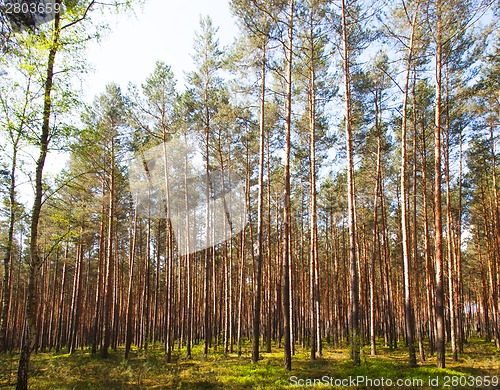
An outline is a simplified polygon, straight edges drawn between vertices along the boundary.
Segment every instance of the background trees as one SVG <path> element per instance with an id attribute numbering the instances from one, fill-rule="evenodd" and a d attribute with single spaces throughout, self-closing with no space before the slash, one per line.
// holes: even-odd
<path id="1" fill-rule="evenodd" d="M 231 49 L 220 48 L 211 18 L 202 18 L 192 54 L 196 69 L 187 75 L 188 88 L 181 92 L 168 64 L 159 61 L 144 83 L 124 91 L 110 83 L 90 107 L 78 107 L 69 83 L 59 72 L 58 57 L 78 54 L 78 41 L 93 1 L 71 9 L 36 36 L 25 34 L 11 57 L 19 67 L 12 89 L 4 82 L 0 91 L 3 193 L 2 246 L 3 267 L 1 336 L 3 350 L 18 350 L 24 343 L 20 389 L 26 381 L 26 358 L 32 350 L 68 348 L 69 352 L 89 346 L 104 357 L 123 343 L 127 357 L 133 345 L 146 350 L 160 343 L 165 346 L 165 360 L 170 363 L 174 348 L 185 348 L 189 358 L 192 346 L 203 342 L 205 355 L 218 348 L 230 355 L 236 343 L 239 354 L 246 339 L 252 339 L 252 360 L 257 363 L 263 347 L 270 352 L 273 344 L 284 349 L 286 369 L 290 369 L 295 348 L 308 348 L 312 360 L 327 346 L 350 342 L 354 364 L 360 364 L 360 348 L 367 343 L 374 355 L 381 339 L 390 348 L 406 342 L 411 366 L 422 360 L 438 351 L 438 365 L 443 366 L 447 338 L 455 360 L 468 337 L 477 334 L 500 343 L 498 145 L 498 38 L 477 23 L 490 4 L 462 2 L 460 15 L 441 3 L 393 2 L 376 19 L 367 13 L 367 4 L 347 1 L 338 4 L 325 1 L 233 2 L 232 7 L 241 24 L 242 36 Z M 170 221 L 141 213 L 128 188 L 128 160 L 149 148 L 174 139 L 197 143 L 201 150 L 207 182 L 212 171 L 237 172 L 245 182 L 246 228 L 226 241 L 196 253 L 182 254 Z M 29 142 L 38 145 L 40 153 L 35 173 L 36 203 L 26 218 L 17 200 L 19 153 Z M 52 141 L 72 141 L 68 167 L 53 183 L 43 179 L 43 165 Z M 204 215 L 187 214 L 186 225 L 204 225 L 202 242 L 213 241 L 215 217 L 206 206 Z M 205 185 L 207 207 L 218 191 Z M 479 33 L 485 48 L 481 54 L 477 45 Z M 26 242 L 26 219 L 32 230 Z"/>

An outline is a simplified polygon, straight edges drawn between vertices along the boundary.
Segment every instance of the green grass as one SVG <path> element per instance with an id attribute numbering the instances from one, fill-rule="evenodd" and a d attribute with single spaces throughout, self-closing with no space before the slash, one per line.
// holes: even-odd
<path id="1" fill-rule="evenodd" d="M 186 359 L 184 350 L 175 349 L 172 363 L 165 364 L 162 345 L 144 352 L 134 349 L 128 361 L 123 358 L 123 349 L 114 350 L 108 359 L 92 356 L 87 349 L 77 351 L 71 355 L 64 353 L 40 353 L 32 355 L 30 375 L 30 388 L 38 390 L 75 389 L 273 389 L 288 388 L 297 389 L 306 387 L 293 385 L 300 383 L 306 384 L 306 379 L 319 380 L 327 376 L 328 381 L 348 380 L 360 376 L 372 379 L 391 379 L 395 385 L 397 379 L 421 379 L 423 386 L 405 386 L 400 388 L 437 388 L 429 385 L 429 379 L 438 378 L 439 388 L 443 388 L 447 376 L 500 376 L 500 352 L 495 349 L 494 344 L 474 339 L 466 345 L 465 353 L 454 364 L 447 355 L 447 369 L 435 368 L 435 357 L 430 357 L 424 362 L 419 362 L 419 367 L 413 369 L 408 366 L 405 348 L 392 350 L 379 345 L 377 357 L 370 356 L 368 346 L 362 350 L 360 367 L 354 367 L 349 359 L 348 348 L 335 348 L 325 345 L 323 356 L 311 363 L 307 350 L 297 349 L 292 361 L 292 372 L 283 370 L 283 352 L 276 348 L 270 353 L 262 353 L 262 359 L 256 364 L 251 363 L 250 344 L 244 344 L 242 356 L 233 353 L 225 357 L 220 350 L 210 352 L 207 358 L 203 357 L 201 345 L 193 347 L 192 359 Z M 0 388 L 12 388 L 15 384 L 18 355 L 0 355 Z M 465 385 L 445 388 L 478 388 Z M 357 388 L 378 388 L 373 381 L 374 386 L 358 386 Z M 346 385 L 328 388 L 350 388 Z M 318 385 L 313 388 L 326 388 L 328 386 Z"/>

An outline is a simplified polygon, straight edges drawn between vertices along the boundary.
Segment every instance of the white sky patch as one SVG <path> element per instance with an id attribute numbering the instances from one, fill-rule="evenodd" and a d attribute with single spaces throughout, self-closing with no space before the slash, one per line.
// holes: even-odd
<path id="1" fill-rule="evenodd" d="M 179 1 L 147 0 L 142 8 L 138 7 L 135 14 L 115 14 L 111 11 L 107 14 L 94 13 L 91 17 L 108 23 L 110 28 L 99 41 L 90 41 L 86 54 L 87 60 L 93 71 L 83 75 L 82 85 L 84 93 L 83 99 L 87 104 L 91 104 L 95 96 L 103 92 L 107 83 L 116 82 L 125 90 L 129 81 L 140 86 L 154 69 L 156 61 L 161 60 L 171 66 L 177 80 L 179 90 L 184 88 L 185 73 L 194 69 L 192 57 L 195 32 L 199 30 L 200 16 L 210 16 L 213 20 L 214 26 L 219 27 L 218 36 L 221 48 L 230 44 L 235 38 L 239 31 L 231 14 L 228 0 L 191 0 L 187 2 Z M 25 163 L 22 169 L 26 174 L 19 172 L 17 189 L 20 202 L 31 210 L 34 194 L 30 177 L 34 180 L 35 162 L 39 152 L 35 147 L 24 147 L 21 156 Z M 69 154 L 56 151 L 49 151 L 44 168 L 44 178 L 51 180 L 68 164 Z"/>
<path id="2" fill-rule="evenodd" d="M 238 29 L 231 15 L 228 0 L 195 0 L 183 1 L 147 0 L 142 10 L 138 10 L 135 15 L 114 15 L 108 19 L 110 30 L 99 43 L 95 42 L 89 45 L 87 59 L 96 71 L 87 76 L 87 80 L 84 84 L 86 101 L 91 102 L 94 96 L 103 91 L 106 84 L 114 81 L 124 88 L 130 82 L 138 85 L 144 82 L 146 78 L 154 69 L 155 61 L 160 60 L 171 66 L 178 82 L 178 88 L 183 89 L 185 73 L 194 69 L 192 58 L 195 32 L 199 30 L 199 17 L 209 15 L 213 20 L 214 26 L 219 27 L 218 36 L 221 47 L 229 45 L 238 34 Z"/>

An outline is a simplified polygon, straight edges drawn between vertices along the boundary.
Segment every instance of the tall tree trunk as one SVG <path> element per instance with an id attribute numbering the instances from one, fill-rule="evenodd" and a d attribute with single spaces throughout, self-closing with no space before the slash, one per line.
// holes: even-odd
<path id="1" fill-rule="evenodd" d="M 144 284 L 144 314 L 143 318 L 144 326 L 144 348 L 147 352 L 150 335 L 150 326 L 151 322 L 150 313 L 150 291 L 151 251 L 151 218 L 149 217 L 146 222 L 146 233 L 145 254 L 144 261 L 145 265 L 144 276 L 145 279 Z"/>
<path id="2" fill-rule="evenodd" d="M 263 245 L 264 236 L 263 229 L 263 215 L 264 193 L 264 161 L 265 139 L 265 103 L 266 59 L 266 42 L 263 40 L 261 51 L 261 85 L 260 108 L 260 122 L 259 145 L 259 160 L 258 183 L 258 205 L 257 228 L 257 254 L 255 258 L 255 265 L 254 269 L 256 281 L 255 288 L 253 322 L 252 357 L 252 362 L 255 363 L 259 360 L 259 350 L 260 332 L 261 310 L 262 280 L 262 267 Z"/>
<path id="3" fill-rule="evenodd" d="M 173 283 L 174 277 L 173 273 L 174 251 L 173 245 L 174 241 L 173 236 L 173 231 L 171 221 L 169 218 L 171 205 L 170 190 L 169 161 L 166 143 L 169 140 L 167 131 L 164 128 L 163 137 L 163 147 L 164 175 L 163 179 L 165 203 L 166 226 L 165 243 L 165 273 L 166 295 L 165 320 L 165 360 L 167 363 L 171 362 L 171 354 L 173 345 L 172 334 L 173 308 Z M 149 249 L 147 252 L 147 269 L 146 278 L 149 279 Z M 149 248 L 149 222 L 148 225 L 148 240 L 147 244 Z M 149 280 L 146 280 L 145 284 L 149 285 Z M 145 342 L 147 346 L 147 340 Z"/>
<path id="4" fill-rule="evenodd" d="M 108 357 L 108 350 L 111 344 L 113 319 L 112 315 L 113 311 L 114 281 L 114 272 L 115 270 L 113 249 L 114 251 L 114 234 L 115 200 L 115 162 L 114 139 L 113 137 L 111 140 L 111 151 L 109 171 L 108 206 L 108 215 L 106 257 L 106 270 L 104 278 L 105 282 L 103 316 L 103 343 L 101 347 L 101 357 L 106 358 Z"/>
<path id="5" fill-rule="evenodd" d="M 66 282 L 66 272 L 68 257 L 68 242 L 65 248 L 64 255 L 64 259 L 62 271 L 61 285 L 60 289 L 59 302 L 58 322 L 57 320 L 58 327 L 57 327 L 55 347 L 55 352 L 58 353 L 61 347 L 62 343 L 63 320 L 64 304 L 64 297 Z"/>
<path id="6" fill-rule="evenodd" d="M 49 351 L 53 348 L 54 344 L 54 329 L 56 325 L 55 322 L 55 315 L 57 306 L 56 303 L 57 287 L 57 283 L 59 275 L 58 273 L 59 259 L 59 247 L 56 251 L 56 257 L 54 267 L 54 272 L 51 285 L 52 289 L 50 301 L 52 303 L 50 306 L 50 316 L 48 325 L 49 327 L 47 334 L 48 345 Z"/>
<path id="7" fill-rule="evenodd" d="M 312 321 L 311 332 L 311 352 L 310 356 L 311 360 L 316 360 L 316 351 L 321 357 L 321 349 L 320 304 L 319 279 L 318 238 L 317 223 L 316 170 L 316 78 L 315 65 L 316 56 L 312 30 L 310 33 L 310 57 L 311 59 L 309 81 L 309 103 L 310 151 L 310 283 L 311 305 L 311 317 Z"/>
<path id="8" fill-rule="evenodd" d="M 80 231 L 80 240 L 77 245 L 76 257 L 75 262 L 74 279 L 70 312 L 70 325 L 69 330 L 68 351 L 70 354 L 74 352 L 76 341 L 76 336 L 78 328 L 78 322 L 80 315 L 79 310 L 80 292 L 80 288 L 82 273 L 83 247 L 82 248 L 81 236 L 83 233 L 83 226 L 81 226 Z"/>
<path id="9" fill-rule="evenodd" d="M 167 218 L 166 225 L 166 262 L 165 264 L 166 268 L 165 272 L 166 294 L 165 328 L 165 359 L 167 363 L 171 362 L 171 356 L 173 344 L 172 333 L 173 307 L 173 282 L 174 278 L 173 261 L 173 239 L 172 235 L 173 233 L 170 221 Z"/>
<path id="10" fill-rule="evenodd" d="M 426 301 L 428 320 L 428 331 L 430 355 L 433 356 L 435 349 L 435 325 L 434 316 L 435 300 L 434 302 L 435 292 L 433 278 L 434 273 L 431 260 L 430 237 L 429 227 L 428 208 L 427 185 L 427 166 L 425 125 L 422 125 L 422 137 L 420 146 L 422 177 L 422 197 L 424 240 L 424 257 L 426 276 Z"/>
<path id="11" fill-rule="evenodd" d="M 286 88 L 285 111 L 285 152 L 284 185 L 285 194 L 284 203 L 284 218 L 283 223 L 284 227 L 283 234 L 283 306 L 284 328 L 284 368 L 290 372 L 292 365 L 291 354 L 292 356 L 292 339 L 291 335 L 292 331 L 291 300 L 290 288 L 291 288 L 290 277 L 291 279 L 290 269 L 292 260 L 291 245 L 291 209 L 290 200 L 291 194 L 290 179 L 291 129 L 292 80 L 293 32 L 294 8 L 294 0 L 288 0 L 288 9 L 289 13 L 288 28 L 288 38 L 285 51 L 286 71 Z"/>
<path id="12" fill-rule="evenodd" d="M 373 221 L 372 255 L 370 267 L 370 285 L 369 289 L 370 297 L 370 348 L 372 357 L 376 355 L 376 342 L 375 319 L 375 264 L 377 256 L 378 228 L 378 202 L 380 190 L 381 172 L 381 133 L 379 116 L 380 114 L 378 95 L 375 100 L 375 118 L 376 124 L 375 124 L 377 136 L 376 174 L 373 203 Z"/>
<path id="13" fill-rule="evenodd" d="M 407 120 L 409 89 L 410 76 L 412 67 L 414 46 L 415 27 L 418 11 L 418 2 L 412 21 L 410 40 L 406 62 L 406 71 L 404 88 L 402 124 L 401 145 L 400 189 L 401 193 L 401 217 L 402 239 L 403 259 L 405 312 L 406 326 L 406 338 L 409 356 L 409 363 L 411 367 L 417 366 L 415 348 L 415 323 L 412 302 L 411 273 L 409 243 L 409 228 L 407 204 L 408 193 L 407 192 L 407 174 L 406 170 L 407 162 Z"/>
<path id="14" fill-rule="evenodd" d="M 493 118 L 490 118 L 489 128 L 490 132 L 491 168 L 492 172 L 492 179 L 494 210 L 493 209 L 494 219 L 494 227 L 493 234 L 496 238 L 493 243 L 493 247 L 496 247 L 497 256 L 493 255 L 494 268 L 496 269 L 496 274 L 493 279 L 494 281 L 492 303 L 495 313 L 495 322 L 494 320 L 495 327 L 494 331 L 495 337 L 496 348 L 500 350 L 500 283 L 498 271 L 500 265 L 498 262 L 500 256 L 498 254 L 500 251 L 500 202 L 498 192 L 496 159 L 494 131 L 494 125 Z"/>
<path id="15" fill-rule="evenodd" d="M 0 329 L 0 352 L 7 352 L 7 329 L 10 301 L 10 275 L 10 265 L 12 257 L 14 238 L 14 229 L 16 218 L 16 181 L 17 159 L 18 148 L 21 132 L 19 131 L 13 141 L 13 150 L 11 167 L 10 172 L 9 195 L 9 224 L 7 241 L 5 245 L 5 251 L 3 263 L 4 267 L 4 277 L 2 291 L 2 307 Z"/>
<path id="16" fill-rule="evenodd" d="M 184 186 L 185 190 L 184 195 L 184 204 L 186 212 L 186 218 L 185 222 L 186 226 L 185 230 L 186 250 L 186 256 L 185 256 L 187 272 L 187 329 L 186 352 L 186 357 L 191 360 L 191 353 L 193 325 L 193 295 L 194 293 L 193 288 L 191 258 L 191 252 L 192 248 L 190 248 L 191 226 L 189 205 L 188 186 L 188 157 L 186 152 L 184 155 Z M 185 146 L 187 150 L 187 137 L 185 132 Z"/>
<path id="17" fill-rule="evenodd" d="M 135 250 L 137 231 L 137 208 L 134 208 L 134 214 L 132 222 L 131 232 L 129 236 L 130 240 L 129 259 L 129 276 L 127 296 L 126 309 L 125 339 L 125 359 L 128 360 L 131 346 L 132 338 L 132 328 L 133 290 L 134 266 Z"/>
<path id="18" fill-rule="evenodd" d="M 458 302 L 457 300 L 458 310 L 458 349 L 459 353 L 463 353 L 465 349 L 463 349 L 466 336 L 464 318 L 464 298 L 463 294 L 462 271 L 462 202 L 462 193 L 463 171 L 463 140 L 462 129 L 460 129 L 459 139 L 460 145 L 459 168 L 458 197 L 458 215 L 456 225 L 456 234 L 457 238 L 456 253 L 456 259 L 455 263 L 456 269 L 456 287 Z"/>
<path id="19" fill-rule="evenodd" d="M 413 207 L 412 213 L 413 217 L 412 239 L 413 241 L 413 256 L 414 262 L 413 273 L 415 284 L 415 302 L 417 305 L 421 305 L 420 288 L 421 262 L 419 256 L 418 233 L 417 202 L 418 154 L 418 138 L 417 129 L 418 127 L 416 89 L 416 72 L 414 68 L 413 74 L 412 89 L 412 98 L 413 118 L 412 122 L 413 132 L 413 145 L 412 149 L 413 161 L 412 177 Z M 419 353 L 419 358 L 422 362 L 425 361 L 425 353 L 422 326 L 422 310 L 416 310 L 416 329 L 418 341 Z"/>
<path id="20" fill-rule="evenodd" d="M 268 176 L 267 185 L 267 251 L 266 255 L 267 265 L 267 301 L 268 305 L 267 320 L 267 326 L 268 330 L 266 340 L 266 352 L 270 354 L 272 346 L 272 327 L 273 321 L 276 322 L 275 316 L 279 313 L 273 308 L 276 303 L 272 300 L 274 295 L 272 290 L 275 286 L 273 283 L 273 275 L 272 268 L 273 268 L 271 260 L 272 256 L 271 247 L 271 189 L 270 148 L 269 135 L 266 140 L 267 170 L 267 178 Z M 277 225 L 275 229 L 279 229 Z"/>
<path id="21" fill-rule="evenodd" d="M 348 28 L 347 17 L 346 1 L 342 0 L 341 6 L 342 12 L 342 29 L 343 61 L 344 81 L 345 125 L 347 156 L 347 186 L 348 208 L 349 240 L 350 282 L 350 304 L 349 327 L 351 350 L 351 357 L 355 365 L 360 365 L 360 351 L 359 314 L 359 290 L 358 269 L 356 253 L 356 232 L 355 209 L 354 157 L 353 142 L 352 138 L 351 99 L 350 52 L 347 29 Z"/>
<path id="22" fill-rule="evenodd" d="M 33 207 L 31 217 L 30 232 L 28 281 L 26 301 L 26 321 L 24 341 L 22 347 L 18 366 L 16 390 L 28 390 L 28 380 L 29 364 L 31 352 L 36 342 L 36 334 L 37 334 L 35 322 L 36 314 L 36 275 L 41 264 L 41 260 L 38 251 L 38 228 L 42 205 L 43 189 L 43 172 L 50 139 L 49 135 L 50 129 L 50 117 L 52 110 L 52 104 L 51 93 L 53 88 L 54 68 L 56 54 L 59 48 L 60 26 L 60 13 L 56 11 L 54 19 L 53 36 L 48 55 L 44 92 L 43 119 L 39 145 L 39 156 L 36 163 L 35 182 L 35 193 Z M 56 0 L 56 4 L 60 6 L 62 0 Z"/>
<path id="23" fill-rule="evenodd" d="M 434 190 L 435 226 L 435 253 L 436 275 L 436 338 L 437 360 L 436 364 L 438 368 L 445 368 L 445 330 L 444 307 L 443 270 L 442 208 L 441 197 L 441 185 L 442 181 L 441 168 L 441 115 L 442 69 L 442 32 L 441 9 L 441 0 L 437 0 L 436 5 L 437 28 L 436 35 L 436 55 L 435 59 L 436 71 L 435 111 L 434 154 L 434 175 L 435 173 Z"/>
<path id="24" fill-rule="evenodd" d="M 101 314 L 101 293 L 104 283 L 104 269 L 105 239 L 105 220 L 106 206 L 103 198 L 101 209 L 99 240 L 98 258 L 96 283 L 95 302 L 92 335 L 92 355 L 97 353 L 100 331 L 99 330 L 99 321 Z M 105 181 L 103 178 L 101 185 L 101 192 L 104 199 L 105 189 Z"/>
<path id="25" fill-rule="evenodd" d="M 450 158 L 450 112 L 449 99 L 449 70 L 447 64 L 445 70 L 446 89 L 445 90 L 445 110 L 446 114 L 445 119 L 445 134 L 444 157 L 444 168 L 446 192 L 446 231 L 448 274 L 448 299 L 450 330 L 450 334 L 452 353 L 452 358 L 455 363 L 458 359 L 456 328 L 455 288 L 454 257 L 455 252 L 453 246 L 453 221 L 451 205 L 450 168 L 449 158 Z"/>
<path id="26" fill-rule="evenodd" d="M 209 245 L 210 239 L 210 186 L 209 182 L 210 166 L 209 144 L 210 130 L 210 118 L 208 110 L 206 106 L 205 113 L 206 117 L 205 140 L 205 195 L 206 199 L 205 222 L 205 233 L 206 247 L 204 255 L 204 286 L 203 290 L 204 294 L 204 345 L 203 353 L 205 357 L 208 355 L 208 351 L 210 340 L 210 331 L 209 327 L 210 319 L 210 296 L 209 289 L 210 285 L 209 281 L 210 275 L 210 249 Z M 215 279 L 211 282 L 215 285 Z"/>
<path id="27" fill-rule="evenodd" d="M 245 267 L 245 257 L 246 259 L 245 249 L 246 235 L 243 229 L 240 234 L 240 266 L 239 281 L 238 304 L 237 338 L 238 350 L 238 356 L 241 356 L 242 352 L 242 331 L 243 323 L 242 325 L 243 307 L 243 299 Z M 245 194 L 245 210 L 250 210 L 250 169 L 249 152 L 248 139 L 247 137 L 246 148 L 245 168 L 246 173 Z"/>

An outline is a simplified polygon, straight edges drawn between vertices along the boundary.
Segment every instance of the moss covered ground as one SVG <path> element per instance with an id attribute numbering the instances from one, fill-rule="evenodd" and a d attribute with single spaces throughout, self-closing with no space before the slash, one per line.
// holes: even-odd
<path id="1" fill-rule="evenodd" d="M 416 368 L 410 368 L 407 363 L 406 350 L 402 348 L 392 350 L 379 345 L 377 356 L 370 356 L 368 346 L 361 351 L 361 365 L 355 368 L 349 358 L 349 347 L 337 348 L 325 345 L 323 356 L 314 361 L 310 361 L 308 351 L 297 348 L 293 361 L 292 372 L 283 369 L 283 351 L 277 348 L 270 353 L 262 353 L 262 359 L 256 364 L 252 364 L 250 345 L 244 344 L 241 357 L 236 352 L 224 356 L 221 348 L 210 353 L 208 357 L 203 357 L 201 344 L 194 347 L 191 360 L 185 357 L 185 349 L 175 349 L 172 363 L 165 363 L 163 346 L 150 347 L 147 351 L 134 349 L 129 359 L 125 361 L 123 348 L 112 351 L 109 358 L 105 359 L 93 355 L 86 349 L 79 350 L 70 355 L 66 353 L 33 353 L 30 374 L 30 388 L 37 390 L 76 389 L 269 389 L 332 388 L 388 388 L 421 389 L 444 388 L 466 389 L 471 388 L 500 389 L 500 384 L 495 386 L 495 375 L 500 382 L 500 351 L 496 350 L 494 344 L 479 340 L 471 340 L 465 347 L 465 353 L 461 355 L 458 362 L 452 362 L 451 357 L 447 356 L 447 368 L 438 370 L 435 366 L 435 357 L 429 357 Z M 18 356 L 14 354 L 0 355 L 0 388 L 14 388 Z"/>

